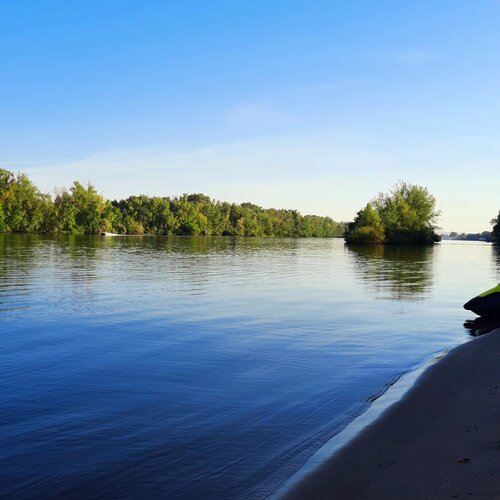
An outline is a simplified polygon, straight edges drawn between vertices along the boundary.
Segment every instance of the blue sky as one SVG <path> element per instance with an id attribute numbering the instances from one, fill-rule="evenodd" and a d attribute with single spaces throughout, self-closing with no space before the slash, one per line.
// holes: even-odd
<path id="1" fill-rule="evenodd" d="M 489 221 L 500 208 L 500 0 L 379 1 L 217 1 L 135 1 L 125 0 L 45 1 L 0 0 L 0 167 L 26 172 L 45 192 L 76 179 L 93 182 L 109 199 L 134 194 L 176 195 L 185 192 L 202 192 L 219 199 L 288 208 L 349 221 L 368 199 L 401 179 L 427 186 L 437 197 L 443 230 L 476 231 L 489 229 Z"/>

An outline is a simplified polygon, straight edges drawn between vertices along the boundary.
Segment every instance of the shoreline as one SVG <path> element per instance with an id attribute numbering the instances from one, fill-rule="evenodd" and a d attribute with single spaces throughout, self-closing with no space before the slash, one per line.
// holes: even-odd
<path id="1" fill-rule="evenodd" d="M 290 478 L 273 497 L 285 499 L 341 499 L 389 499 L 460 498 L 464 496 L 479 498 L 500 498 L 500 351 L 500 327 L 490 333 L 459 345 L 435 362 L 422 364 L 413 382 L 400 398 L 379 412 L 378 418 L 370 419 L 368 424 L 344 443 L 338 444 L 326 459 L 317 460 Z"/>
<path id="2" fill-rule="evenodd" d="M 432 354 L 423 361 L 417 364 L 385 385 L 378 393 L 367 399 L 365 408 L 337 434 L 333 436 L 312 455 L 293 475 L 289 477 L 271 497 L 274 500 L 282 498 L 295 489 L 299 484 L 320 468 L 340 450 L 346 446 L 370 425 L 377 421 L 391 406 L 403 398 L 417 382 L 423 373 L 431 366 L 448 354 L 449 350 L 443 350 Z"/>

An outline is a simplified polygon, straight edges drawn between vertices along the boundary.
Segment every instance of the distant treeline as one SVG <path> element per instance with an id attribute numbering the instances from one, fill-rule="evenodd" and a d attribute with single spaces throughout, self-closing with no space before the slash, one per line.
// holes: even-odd
<path id="1" fill-rule="evenodd" d="M 480 233 L 463 233 L 451 232 L 448 234 L 444 234 L 442 237 L 443 240 L 447 240 L 470 241 L 477 241 L 492 242 L 492 231 L 484 231 Z"/>
<path id="2" fill-rule="evenodd" d="M 500 245 L 500 209 L 497 216 L 498 217 L 493 218 L 490 222 L 493 226 L 493 228 L 491 234 L 491 241 L 498 245 Z"/>
<path id="3" fill-rule="evenodd" d="M 452 232 L 448 234 L 450 235 L 443 236 L 443 239 L 459 240 L 464 241 L 479 241 L 492 242 L 497 245 L 500 245 L 500 210 L 498 215 L 489 222 L 493 226 L 492 231 L 484 231 L 480 233 L 460 233 Z"/>
<path id="4" fill-rule="evenodd" d="M 105 199 L 92 184 L 84 185 L 77 181 L 68 189 L 61 189 L 53 196 L 41 192 L 24 173 L 16 174 L 0 168 L 0 232 L 44 232 L 86 234 L 96 234 L 102 231 L 124 234 L 256 236 L 295 237 L 339 237 L 344 235 L 345 224 L 336 222 L 330 218 L 312 215 L 301 215 L 297 210 L 265 209 L 250 203 L 239 204 L 216 201 L 203 194 L 186 194 L 176 197 L 131 196 L 123 200 L 113 201 Z"/>

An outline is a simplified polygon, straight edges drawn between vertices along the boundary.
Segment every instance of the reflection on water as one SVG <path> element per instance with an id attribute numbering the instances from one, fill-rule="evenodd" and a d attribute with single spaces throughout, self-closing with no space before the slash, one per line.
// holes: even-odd
<path id="1" fill-rule="evenodd" d="M 495 264 L 498 279 L 500 280 L 500 245 L 493 245 L 491 246 L 492 252 L 492 259 Z"/>
<path id="2" fill-rule="evenodd" d="M 357 247 L 349 246 L 349 251 L 354 256 L 358 269 L 358 275 L 365 284 L 378 293 L 380 298 L 389 298 L 395 300 L 424 300 L 428 291 L 432 288 L 432 260 L 434 247 L 401 245 L 369 245 Z"/>
<path id="3" fill-rule="evenodd" d="M 487 288 L 498 260 L 488 245 L 443 243 L 432 249 L 386 246 L 347 250 L 342 240 L 308 239 L 119 237 L 0 235 L 0 337 L 2 341 L 0 408 L 0 490 L 5 497 L 132 497 L 208 499 L 229 498 L 267 498 L 315 452 L 363 410 L 371 395 L 433 353 L 449 348 L 466 339 L 462 325 L 468 314 L 461 306 L 468 298 Z"/>
<path id="4" fill-rule="evenodd" d="M 495 317 L 477 317 L 473 319 L 469 319 L 465 321 L 463 326 L 468 330 L 471 336 L 475 337 L 483 335 L 489 333 L 494 330 L 500 327 L 500 317 L 495 318 Z"/>
<path id="5" fill-rule="evenodd" d="M 13 313 L 25 307 L 23 297 L 29 296 L 29 278 L 37 264 L 36 259 L 37 248 L 40 244 L 41 238 L 36 235 L 26 235 L 21 239 L 15 237 L 11 238 L 0 233 L 0 319 L 3 311 L 10 311 Z"/>

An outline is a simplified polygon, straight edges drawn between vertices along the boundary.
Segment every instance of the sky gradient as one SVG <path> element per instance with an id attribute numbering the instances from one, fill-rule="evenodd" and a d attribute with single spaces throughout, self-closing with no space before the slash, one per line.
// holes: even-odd
<path id="1" fill-rule="evenodd" d="M 399 179 L 427 186 L 436 197 L 442 213 L 440 224 L 444 230 L 474 232 L 489 229 L 489 221 L 500 210 L 500 0 L 386 1 L 200 1 L 14 1 L 0 0 L 0 168 L 26 172 L 45 192 L 76 180 L 91 181 L 109 199 L 135 194 L 170 195 L 200 191 L 218 199 L 237 202 L 250 201 L 266 207 L 295 208 L 304 213 L 326 214 L 337 220 L 349 220 L 376 192 L 388 190 Z"/>

